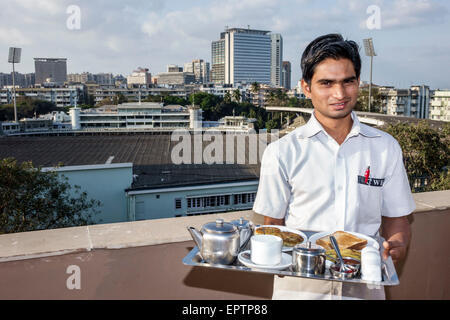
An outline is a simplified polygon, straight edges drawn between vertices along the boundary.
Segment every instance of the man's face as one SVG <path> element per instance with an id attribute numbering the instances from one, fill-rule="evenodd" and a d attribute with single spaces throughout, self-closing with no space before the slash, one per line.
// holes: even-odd
<path id="1" fill-rule="evenodd" d="M 303 91 L 306 96 L 311 99 L 318 117 L 332 119 L 339 119 L 347 117 L 351 112 L 356 104 L 357 100 L 359 85 L 359 78 L 357 78 L 352 62 L 348 59 L 340 59 L 336 60 L 331 58 L 327 58 L 317 65 L 309 86 L 303 79 L 301 82 Z"/>

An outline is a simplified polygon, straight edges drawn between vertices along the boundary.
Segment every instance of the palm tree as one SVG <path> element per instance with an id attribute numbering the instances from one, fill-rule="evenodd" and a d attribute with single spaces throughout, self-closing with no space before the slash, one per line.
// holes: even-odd
<path id="1" fill-rule="evenodd" d="M 235 101 L 235 102 L 239 103 L 241 99 L 241 95 L 242 96 L 240 91 L 239 89 L 235 89 L 232 94 L 232 96 Z"/>
<path id="2" fill-rule="evenodd" d="M 231 101 L 231 95 L 229 91 L 226 91 L 224 95 L 224 102 L 226 103 L 230 103 Z"/>
<path id="3" fill-rule="evenodd" d="M 260 84 L 257 82 L 253 82 L 251 85 L 251 92 L 256 93 L 258 93 L 260 89 Z"/>

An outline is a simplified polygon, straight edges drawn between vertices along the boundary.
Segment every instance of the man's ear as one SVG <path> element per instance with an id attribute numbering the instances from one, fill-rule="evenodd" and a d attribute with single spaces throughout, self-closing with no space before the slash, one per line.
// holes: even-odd
<path id="1" fill-rule="evenodd" d="M 301 79 L 301 85 L 303 93 L 304 93 L 307 98 L 311 98 L 311 91 L 310 87 L 307 82 L 303 79 Z"/>

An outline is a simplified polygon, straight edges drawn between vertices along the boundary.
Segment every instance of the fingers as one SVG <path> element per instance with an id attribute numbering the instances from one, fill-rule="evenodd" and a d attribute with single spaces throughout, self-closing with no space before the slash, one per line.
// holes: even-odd
<path id="1" fill-rule="evenodd" d="M 389 256 L 391 256 L 394 262 L 395 262 L 403 258 L 405 254 L 406 250 L 405 246 L 401 243 L 400 242 L 388 241 L 384 241 L 383 244 L 384 249 L 383 254 L 383 258 L 384 260 L 388 259 Z"/>

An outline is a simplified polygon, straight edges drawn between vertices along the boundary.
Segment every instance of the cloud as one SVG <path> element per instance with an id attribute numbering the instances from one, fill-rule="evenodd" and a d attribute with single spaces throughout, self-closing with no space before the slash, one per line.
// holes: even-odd
<path id="1" fill-rule="evenodd" d="M 10 28 L 0 27 L 0 43 L 3 43 L 4 45 L 11 46 L 19 46 L 30 45 L 32 42 L 32 40 L 26 36 L 19 30 L 15 28 Z"/>
<path id="2" fill-rule="evenodd" d="M 68 5 L 66 0 L 63 1 L 59 0 L 15 0 L 14 3 L 22 8 L 19 8 L 23 11 L 30 11 L 35 13 L 43 13 L 47 15 L 56 15 L 64 11 Z"/>
<path id="3" fill-rule="evenodd" d="M 403 28 L 414 27 L 445 22 L 444 21 L 448 16 L 448 9 L 436 1 L 422 0 L 396 0 L 391 5 L 381 7 L 382 24 L 382 28 Z"/>

